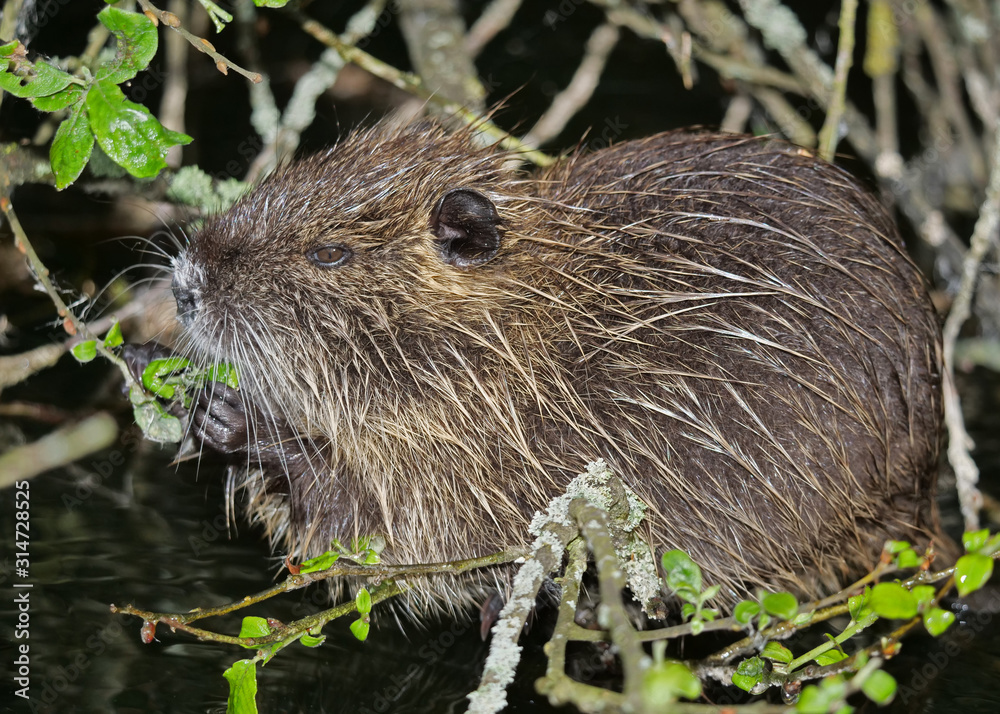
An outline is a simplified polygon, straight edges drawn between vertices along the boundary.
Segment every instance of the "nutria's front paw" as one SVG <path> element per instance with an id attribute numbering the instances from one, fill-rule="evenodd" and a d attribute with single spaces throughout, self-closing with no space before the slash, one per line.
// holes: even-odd
<path id="1" fill-rule="evenodd" d="M 196 403 L 191 414 L 191 424 L 195 436 L 212 449 L 226 455 L 246 453 L 248 449 L 250 431 L 247 407 L 241 394 L 222 383 L 212 383 L 198 394 Z"/>

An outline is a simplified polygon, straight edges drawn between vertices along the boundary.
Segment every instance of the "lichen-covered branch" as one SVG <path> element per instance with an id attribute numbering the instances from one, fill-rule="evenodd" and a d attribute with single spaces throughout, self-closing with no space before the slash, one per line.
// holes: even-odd
<path id="1" fill-rule="evenodd" d="M 997 233 L 1000 226 L 1000 132 L 997 132 L 990 163 L 992 167 L 990 180 L 970 242 L 963 266 L 961 284 L 943 328 L 943 344 L 945 372 L 948 377 L 945 387 L 945 414 L 949 436 L 948 455 L 956 474 L 957 486 L 966 530 L 978 529 L 978 510 L 981 504 L 981 497 L 976 487 L 979 471 L 969 453 L 970 439 L 965 429 L 960 404 L 954 386 L 954 351 L 960 328 L 971 313 L 971 305 L 982 261 L 991 249 L 997 250 Z"/>

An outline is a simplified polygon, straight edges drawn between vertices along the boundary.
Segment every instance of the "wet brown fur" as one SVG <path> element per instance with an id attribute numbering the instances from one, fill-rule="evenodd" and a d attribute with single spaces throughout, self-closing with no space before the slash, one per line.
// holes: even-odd
<path id="1" fill-rule="evenodd" d="M 938 325 L 924 287 L 884 209 L 846 173 L 780 141 L 709 133 L 674 132 L 570 157 L 533 175 L 511 173 L 504 152 L 474 148 L 468 136 L 426 126 L 398 132 L 377 127 L 279 171 L 227 213 L 207 223 L 175 265 L 176 279 L 197 295 L 198 307 L 187 332 L 190 350 L 240 366 L 243 393 L 271 417 L 293 426 L 308 457 L 306 466 L 239 470 L 251 511 L 278 547 L 299 558 L 324 551 L 332 538 L 384 533 L 390 562 L 427 562 L 474 556 L 525 543 L 529 518 L 590 462 L 601 457 L 651 506 L 649 529 L 658 552 L 675 546 L 687 550 L 730 602 L 756 585 L 814 594 L 872 566 L 886 537 L 924 541 L 934 532 L 932 506 L 940 427 Z M 435 203 L 452 188 L 472 188 L 491 198 L 502 220 L 503 242 L 496 257 L 465 269 L 444 263 L 428 226 Z M 418 608 L 477 601 L 507 576 L 497 573 L 425 584 L 413 604 Z M 354 256 L 340 268 L 320 269 L 303 257 L 309 249 L 333 243 L 349 246 Z"/>

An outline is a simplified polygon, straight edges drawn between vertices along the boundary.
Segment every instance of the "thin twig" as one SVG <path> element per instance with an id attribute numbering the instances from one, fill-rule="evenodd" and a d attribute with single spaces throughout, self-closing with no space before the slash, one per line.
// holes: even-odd
<path id="1" fill-rule="evenodd" d="M 213 45 L 206 39 L 196 36 L 181 26 L 179 18 L 172 13 L 161 10 L 154 6 L 150 0 L 138 0 L 140 6 L 150 18 L 162 23 L 180 34 L 195 48 L 208 55 L 215 61 L 217 69 L 225 75 L 230 68 L 255 83 L 260 83 L 263 78 L 261 74 L 247 70 L 238 65 L 216 51 Z"/>
<path id="2" fill-rule="evenodd" d="M 187 624 L 203 619 L 225 615 L 267 600 L 285 592 L 290 592 L 324 580 L 340 577 L 352 577 L 376 580 L 403 580 L 430 575 L 458 574 L 475 569 L 513 562 L 525 556 L 526 550 L 509 550 L 475 558 L 440 563 L 391 565 L 387 564 L 359 565 L 341 559 L 331 568 L 310 573 L 289 575 L 284 581 L 267 589 L 232 602 L 211 608 L 197 608 L 186 613 L 154 613 L 136 608 L 130 605 L 117 608 L 113 611 L 142 617 L 147 620 L 169 621 L 174 624 Z"/>
<path id="3" fill-rule="evenodd" d="M 948 456 L 956 475 L 957 487 L 966 530 L 978 529 L 978 512 L 982 501 L 976 485 L 979 471 L 969 452 L 971 440 L 966 430 L 957 393 L 954 387 L 954 356 L 955 344 L 962 326 L 971 313 L 971 307 L 981 263 L 991 248 L 1000 224 L 1000 131 L 996 135 L 991 161 L 992 170 L 989 183 L 970 242 L 963 266 L 961 284 L 943 328 L 943 351 L 946 380 L 944 393 L 945 417 L 949 435 Z"/>
<path id="4" fill-rule="evenodd" d="M 343 42 L 338 35 L 293 7 L 288 11 L 300 24 L 304 31 L 325 45 L 337 51 L 344 60 L 352 63 L 398 88 L 437 105 L 447 114 L 451 114 L 476 127 L 477 131 L 498 141 L 501 147 L 516 153 L 521 158 L 540 166 L 549 166 L 555 161 L 552 157 L 528 147 L 522 142 L 484 118 L 459 104 L 448 101 L 427 89 L 418 76 L 398 70 L 356 47 Z"/>
<path id="5" fill-rule="evenodd" d="M 507 28 L 524 0 L 492 0 L 467 32 L 465 39 L 465 50 L 470 58 L 475 58 L 490 41 L 500 32 Z"/>
<path id="6" fill-rule="evenodd" d="M 825 121 L 819 135 L 819 155 L 827 161 L 833 161 L 840 135 L 840 125 L 844 110 L 848 74 L 853 62 L 853 53 L 855 41 L 855 28 L 857 0 L 842 0 L 839 27 L 838 49 L 832 86 Z"/>
<path id="7" fill-rule="evenodd" d="M 538 147 L 546 143 L 560 134 L 569 121 L 590 99 L 597 86 L 611 52 L 618 42 L 619 32 L 616 26 L 606 23 L 597 27 L 588 39 L 584 57 L 567 87 L 555 96 L 551 105 L 527 134 L 522 139 L 526 145 Z"/>

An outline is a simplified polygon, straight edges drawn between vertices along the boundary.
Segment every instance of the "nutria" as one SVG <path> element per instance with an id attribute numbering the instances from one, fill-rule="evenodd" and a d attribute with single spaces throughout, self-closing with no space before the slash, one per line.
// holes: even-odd
<path id="1" fill-rule="evenodd" d="M 477 556 L 526 542 L 528 521 L 588 463 L 601 456 L 650 506 L 648 533 L 658 552 L 679 546 L 701 564 L 727 604 L 758 585 L 813 595 L 873 566 L 887 537 L 925 542 L 935 533 L 933 504 L 941 412 L 939 329 L 925 287 L 885 209 L 845 172 L 781 140 L 682 130 L 570 156 L 535 174 L 516 173 L 506 152 L 476 146 L 469 136 L 424 125 L 401 131 L 379 127 L 355 133 L 332 149 L 280 169 L 227 212 L 207 221 L 174 263 L 173 288 L 185 334 L 180 349 L 203 360 L 233 361 L 240 369 L 241 389 L 213 389 L 193 415 L 193 429 L 209 445 L 232 455 L 252 514 L 279 548 L 300 559 L 327 550 L 332 539 L 383 533 L 389 562 L 429 562 Z M 507 576 L 494 572 L 422 584 L 412 605 L 453 608 L 484 600 Z"/>

